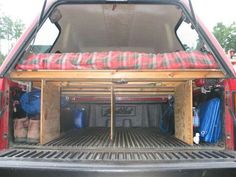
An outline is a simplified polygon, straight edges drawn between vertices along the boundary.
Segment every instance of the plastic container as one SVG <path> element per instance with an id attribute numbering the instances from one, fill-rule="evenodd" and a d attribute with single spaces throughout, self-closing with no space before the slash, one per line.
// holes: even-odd
<path id="1" fill-rule="evenodd" d="M 202 140 L 209 143 L 214 143 L 219 142 L 217 141 L 221 139 L 222 131 L 222 121 L 221 106 L 221 102 L 219 98 L 214 98 L 200 105 L 200 114 L 201 124 L 199 129 L 200 131 L 200 135 Z"/>
<path id="2" fill-rule="evenodd" d="M 194 112 L 193 121 L 193 126 L 194 128 L 198 128 L 200 125 L 200 119 L 199 114 L 199 110 L 195 108 L 193 108 L 193 114 Z"/>
<path id="3" fill-rule="evenodd" d="M 200 134 L 198 133 L 197 132 L 195 136 L 194 136 L 193 140 L 195 144 L 199 144 L 200 142 Z"/>
<path id="4" fill-rule="evenodd" d="M 82 109 L 76 110 L 74 116 L 74 124 L 76 128 L 81 129 L 79 128 L 84 128 L 85 126 L 85 110 L 83 107 Z"/>

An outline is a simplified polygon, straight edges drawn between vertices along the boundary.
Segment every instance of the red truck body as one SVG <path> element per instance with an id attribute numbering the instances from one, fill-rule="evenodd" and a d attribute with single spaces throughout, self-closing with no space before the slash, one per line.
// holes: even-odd
<path id="1" fill-rule="evenodd" d="M 150 0 L 146 1 L 134 0 L 121 1 L 103 0 L 51 0 L 45 2 L 43 10 L 21 37 L 7 57 L 0 68 L 0 175 L 11 176 L 146 176 L 187 176 L 191 175 L 202 176 L 234 176 L 236 172 L 236 83 L 234 67 L 215 37 L 209 31 L 191 9 L 190 1 L 184 0 Z M 15 110 L 12 105 L 14 100 L 13 92 L 18 89 L 22 94 L 29 91 L 24 87 L 39 89 L 41 94 L 40 102 L 40 139 L 38 143 L 16 143 L 14 135 L 15 127 L 13 114 Z M 217 63 L 217 68 L 207 68 L 210 62 L 204 58 L 206 68 L 178 68 L 138 70 L 138 67 L 132 70 L 116 68 L 112 70 L 108 65 L 110 51 L 124 56 L 118 57 L 117 62 L 126 62 L 127 50 L 139 61 L 135 55 L 148 58 L 162 52 L 163 61 L 170 55 L 177 65 L 182 56 L 174 58 L 174 54 L 179 56 L 182 49 L 185 55 L 193 55 L 195 51 L 200 52 L 200 56 L 207 56 Z M 198 130 L 193 125 L 193 109 L 213 98 L 218 98 L 221 102 L 220 108 L 222 133 L 217 142 L 205 142 L 200 139 L 200 144 L 192 142 L 193 136 Z M 94 64 L 90 70 L 73 67 L 67 68 L 58 63 L 58 70 L 51 70 L 46 67 L 48 61 L 63 56 L 62 61 L 74 59 L 77 66 L 81 58 L 71 56 L 80 56 L 82 52 L 89 56 L 93 56 L 84 66 L 91 64 L 96 58 L 97 53 L 104 55 L 103 69 L 97 70 Z M 42 51 L 36 51 L 49 46 L 34 46 L 35 38 L 47 21 L 56 26 L 59 34 L 49 49 Z M 196 48 L 186 48 L 184 43 L 180 39 L 177 32 L 182 23 L 190 24 L 192 30 L 196 31 L 199 38 Z M 74 125 L 74 111 L 81 108 L 86 111 L 86 125 L 79 128 Z M 34 57 L 31 64 L 36 66 L 32 69 L 20 69 L 16 66 L 27 64 L 28 56 Z M 42 68 L 37 69 L 40 56 L 44 56 Z M 64 97 L 69 102 L 67 107 L 60 106 Z M 167 114 L 169 119 L 167 124 L 164 119 Z"/>

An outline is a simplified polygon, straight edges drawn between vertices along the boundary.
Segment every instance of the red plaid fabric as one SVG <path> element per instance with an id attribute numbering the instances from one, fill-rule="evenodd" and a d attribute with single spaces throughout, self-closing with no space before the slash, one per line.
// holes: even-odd
<path id="1" fill-rule="evenodd" d="M 152 54 L 132 52 L 111 51 L 109 52 L 79 53 L 58 53 L 36 54 L 31 54 L 24 60 L 16 66 L 16 70 L 97 70 L 112 69 L 116 70 L 129 69 L 218 69 L 219 67 L 215 60 L 211 54 L 206 54 L 198 51 L 190 52 L 182 51 L 170 53 L 156 54 Z"/>

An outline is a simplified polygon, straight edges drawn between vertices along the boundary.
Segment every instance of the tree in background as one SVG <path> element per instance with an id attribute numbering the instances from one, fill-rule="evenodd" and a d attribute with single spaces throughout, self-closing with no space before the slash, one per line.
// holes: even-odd
<path id="1" fill-rule="evenodd" d="M 13 28 L 13 32 L 12 39 L 17 40 L 21 35 L 25 27 L 25 26 L 21 20 L 17 19 L 14 23 Z"/>
<path id="2" fill-rule="evenodd" d="M 4 39 L 8 40 L 9 42 L 12 37 L 13 31 L 13 20 L 8 16 L 4 16 L 0 18 L 1 24 L 1 28 L 3 32 L 3 35 Z"/>
<path id="3" fill-rule="evenodd" d="M 4 61 L 5 57 L 1 52 L 0 50 L 0 66 L 3 61 Z"/>
<path id="4" fill-rule="evenodd" d="M 213 33 L 223 48 L 227 51 L 231 49 L 234 49 L 236 52 L 236 24 L 235 22 L 228 26 L 224 25 L 221 21 L 220 23 L 217 23 L 215 27 L 213 29 Z"/>
<path id="5" fill-rule="evenodd" d="M 3 54 L 2 49 L 2 40 L 7 46 L 8 53 L 10 51 L 12 47 L 14 42 L 19 38 L 23 31 L 25 26 L 24 25 L 22 21 L 18 19 L 14 20 L 13 20 L 8 16 L 4 15 L 0 17 L 0 64 L 1 64 L 5 57 Z"/>

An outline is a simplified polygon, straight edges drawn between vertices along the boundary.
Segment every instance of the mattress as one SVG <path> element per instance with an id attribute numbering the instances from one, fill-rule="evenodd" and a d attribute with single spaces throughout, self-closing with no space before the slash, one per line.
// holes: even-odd
<path id="1" fill-rule="evenodd" d="M 219 67 L 214 58 L 210 53 L 203 53 L 199 51 L 195 51 L 191 52 L 181 51 L 169 53 L 156 54 L 150 53 L 127 52 L 117 51 L 111 51 L 107 52 L 103 52 L 81 53 L 47 53 L 31 54 L 29 55 L 19 63 L 15 66 L 17 70 L 106 70 L 123 70 L 132 69 L 136 70 L 149 69 L 218 69 Z"/>

